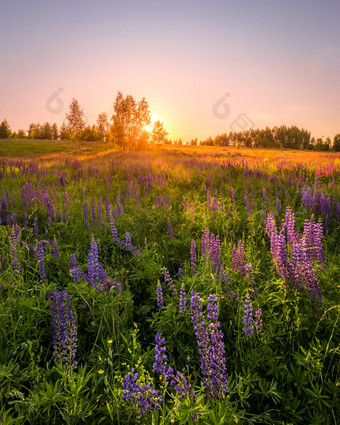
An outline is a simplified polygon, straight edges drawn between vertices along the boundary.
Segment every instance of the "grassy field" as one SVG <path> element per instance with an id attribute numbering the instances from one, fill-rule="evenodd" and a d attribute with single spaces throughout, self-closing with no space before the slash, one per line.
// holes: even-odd
<path id="1" fill-rule="evenodd" d="M 7 424 L 278 424 L 337 424 L 339 416 L 340 210 L 340 154 L 235 148 L 163 146 L 142 152 L 125 153 L 105 144 L 40 141 L 8 141 L 0 140 L 0 424 Z"/>

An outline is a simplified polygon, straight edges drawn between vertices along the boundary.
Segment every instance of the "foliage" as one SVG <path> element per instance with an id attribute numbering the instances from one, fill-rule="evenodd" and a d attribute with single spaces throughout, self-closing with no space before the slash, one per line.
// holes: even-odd
<path id="1" fill-rule="evenodd" d="M 89 142 L 86 150 L 80 150 L 75 142 L 13 141 L 0 142 L 1 161 L 0 174 L 0 420 L 1 424 L 205 424 L 334 424 L 339 416 L 340 265 L 339 261 L 340 171 L 336 153 L 304 153 L 225 148 L 166 147 L 127 153 Z M 313 288 L 319 288 L 323 297 L 313 295 Z"/>

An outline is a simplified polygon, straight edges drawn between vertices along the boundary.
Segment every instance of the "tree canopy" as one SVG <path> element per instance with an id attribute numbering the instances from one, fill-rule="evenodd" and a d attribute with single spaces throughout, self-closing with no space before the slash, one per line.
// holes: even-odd
<path id="1" fill-rule="evenodd" d="M 113 105 L 114 113 L 111 119 L 113 123 L 112 132 L 114 141 L 125 150 L 130 150 L 137 146 L 142 134 L 144 127 L 150 124 L 151 118 L 148 102 L 143 98 L 138 102 L 130 95 L 124 97 L 122 93 L 118 92 L 116 99 Z"/>

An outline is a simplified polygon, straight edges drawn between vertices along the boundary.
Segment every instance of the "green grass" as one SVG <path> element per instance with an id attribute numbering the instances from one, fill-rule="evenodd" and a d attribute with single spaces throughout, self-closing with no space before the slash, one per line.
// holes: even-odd
<path id="1" fill-rule="evenodd" d="M 339 417 L 340 268 L 339 193 L 340 179 L 339 168 L 316 175 L 315 169 L 323 161 L 338 161 L 337 156 L 310 157 L 290 151 L 164 147 L 141 152 L 124 153 L 104 144 L 83 142 L 81 151 L 75 142 L 19 141 L 1 141 L 0 194 L 0 424 L 156 424 L 189 424 L 193 417 L 198 424 L 334 425 Z M 302 192 L 311 187 L 317 199 L 332 197 L 330 215 L 315 202 L 315 220 L 320 219 L 324 229 L 322 241 L 326 259 L 324 269 L 314 259 L 311 264 L 322 293 L 322 303 L 314 299 L 303 278 L 300 286 L 293 284 L 291 277 L 282 278 L 276 270 L 264 224 L 268 212 L 272 211 L 279 230 L 289 205 L 295 214 L 296 239 L 301 240 L 305 220 L 313 216 L 302 201 Z M 206 323 L 209 294 L 217 296 L 229 388 L 226 397 L 208 398 L 190 308 L 191 289 L 199 294 Z M 59 348 L 53 346 L 53 320 L 51 294 L 54 290 L 68 292 L 77 331 L 76 368 L 72 369 L 55 358 Z M 165 339 L 167 365 L 184 374 L 198 398 L 182 397 L 165 379 L 154 372 L 155 336 L 160 331 Z M 164 398 L 158 409 L 141 414 L 137 405 L 124 397 L 123 382 L 133 367 L 137 373 L 139 386 L 150 385 Z M 77 267 L 87 275 L 93 261 L 88 256 L 96 241 L 99 260 L 108 279 L 98 276 L 105 290 L 97 290 L 83 277 L 75 282 L 70 271 L 71 254 L 76 253 Z M 218 237 L 222 246 L 215 248 L 219 269 L 200 251 L 205 228 Z M 232 251 L 239 241 L 244 245 L 244 263 L 252 265 L 254 274 L 245 276 L 232 268 Z M 244 302 L 249 291 L 253 312 L 253 337 L 243 332 Z M 138 256 L 111 235 L 115 225 L 121 241 L 129 231 L 132 244 L 142 251 Z M 164 292 L 164 309 L 157 308 L 156 288 L 159 281 Z M 190 251 L 192 240 L 196 242 L 197 274 L 193 274 Z M 180 313 L 178 295 L 182 287 L 186 293 L 186 313 Z M 258 334 L 254 315 L 261 308 L 263 328 Z M 166 283 L 161 268 L 166 266 L 173 280 L 173 286 Z M 106 214 L 106 202 L 111 205 L 115 222 Z M 291 260 L 293 245 L 287 243 L 287 256 Z M 45 253 L 36 253 L 40 243 Z M 24 160 L 13 166 L 10 160 Z M 60 255 L 55 257 L 55 241 Z M 169 221 L 175 238 L 169 233 Z M 177 275 L 179 268 L 183 269 L 182 277 Z M 250 207 L 245 202 L 246 189 Z M 208 332 L 212 339 L 212 322 Z M 252 291 L 254 280 L 257 294 Z"/>
<path id="2" fill-rule="evenodd" d="M 74 155 L 95 154 L 104 150 L 108 149 L 108 145 L 98 142 L 86 142 L 42 140 L 33 140 L 29 139 L 19 140 L 6 140 L 0 139 L 0 157 L 7 158 L 33 159 L 45 155 L 54 155 L 58 154 L 69 155 Z"/>

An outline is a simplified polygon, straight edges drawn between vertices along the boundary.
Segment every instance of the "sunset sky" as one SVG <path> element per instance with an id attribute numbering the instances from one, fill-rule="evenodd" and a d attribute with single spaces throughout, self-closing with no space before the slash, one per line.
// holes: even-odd
<path id="1" fill-rule="evenodd" d="M 203 138 L 230 131 L 231 124 L 242 112 L 257 129 L 281 124 L 301 126 L 311 131 L 313 136 L 333 136 L 340 131 L 340 0 L 278 0 L 168 1 L 60 0 L 56 1 L 0 0 L 1 11 L 0 16 L 0 120 L 7 118 L 12 130 L 27 129 L 30 122 L 63 122 L 73 96 L 78 100 L 90 124 L 95 121 L 99 113 L 105 112 L 111 117 L 113 110 L 112 105 L 118 90 L 137 98 L 146 97 L 152 113 L 163 122 L 172 139 Z M 227 93 L 226 101 L 228 105 L 225 118 L 213 112 L 213 106 Z M 60 107 L 46 107 L 46 102 L 59 88 Z"/>

